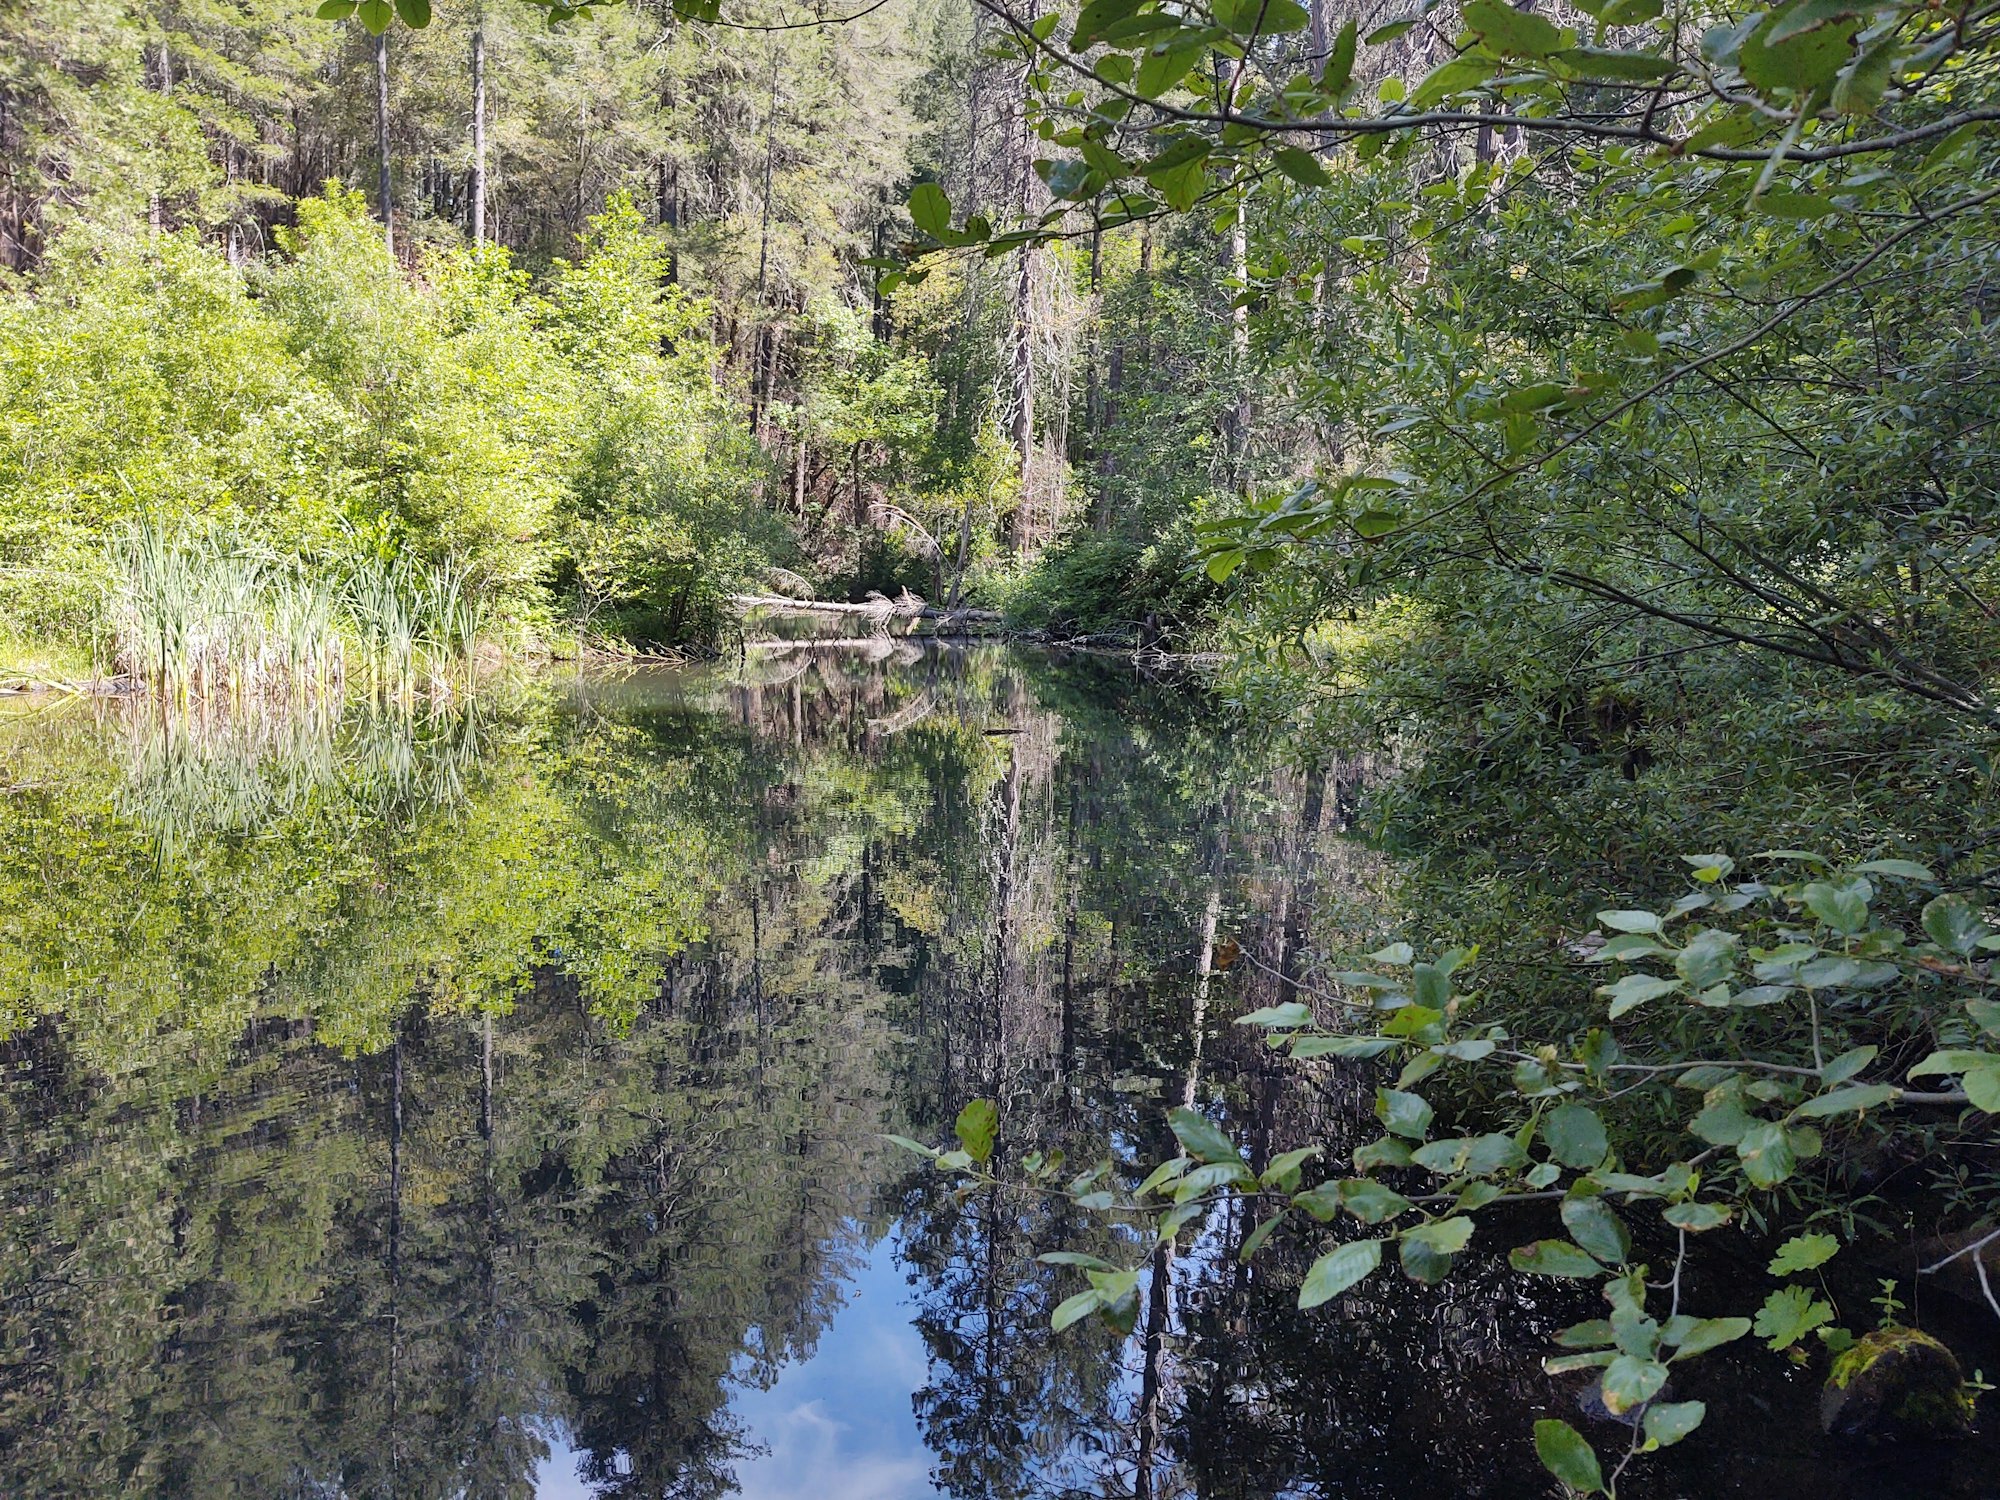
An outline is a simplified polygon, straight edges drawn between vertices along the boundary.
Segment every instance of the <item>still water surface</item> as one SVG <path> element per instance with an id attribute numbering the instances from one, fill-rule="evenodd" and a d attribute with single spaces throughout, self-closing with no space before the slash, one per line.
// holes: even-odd
<path id="1" fill-rule="evenodd" d="M 800 645 L 718 668 L 530 685 L 429 714 L 168 717 L 137 704 L 20 707 L 0 724 L 0 1496 L 714 1497 L 786 1500 L 1027 1497 L 1544 1496 L 1527 1435 L 1537 1415 L 1578 1416 L 1573 1389 L 1538 1369 L 1551 1331 L 1592 1311 L 1473 1252 L 1441 1293 L 1380 1275 L 1331 1308 L 1299 1314 L 1296 1281 L 1317 1247 L 1279 1239 L 1249 1268 L 1234 1254 L 1251 1225 L 1224 1213 L 1153 1270 L 1132 1337 L 1089 1326 L 1051 1337 L 1049 1312 L 1078 1285 L 1033 1257 L 1063 1247 L 1135 1261 L 1141 1252 L 1062 1202 L 952 1197 L 882 1132 L 939 1140 L 966 1099 L 1001 1101 L 1003 1156 L 1043 1147 L 1141 1168 L 1172 1153 L 1164 1106 L 1194 1098 L 1261 1157 L 1317 1140 L 1338 1152 L 1374 1134 L 1364 1069 L 1278 1062 L 1230 1018 L 1289 996 L 1299 953 L 1363 938 L 1380 918 L 1378 862 L 1347 832 L 1368 768 L 1288 769 L 1214 723 L 1196 694 L 1110 668 L 1003 652 L 886 644 L 861 652 Z M 1640 1495 L 1992 1496 L 2000 1464 L 1990 1443 L 1888 1455 L 1829 1451 L 1811 1424 L 1812 1378 L 1750 1352 L 1701 1375 L 1712 1432 L 1649 1469 Z M 1245 961 L 1212 974 L 1218 943 L 1234 939 Z"/>

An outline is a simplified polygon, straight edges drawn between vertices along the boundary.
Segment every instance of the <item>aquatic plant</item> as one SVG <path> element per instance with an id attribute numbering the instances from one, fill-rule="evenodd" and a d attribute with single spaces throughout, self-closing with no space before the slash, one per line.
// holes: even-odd
<path id="1" fill-rule="evenodd" d="M 474 668 L 487 628 L 487 612 L 463 568 L 451 562 L 433 570 L 405 556 L 367 557 L 338 582 L 278 558 L 229 530 L 172 529 L 141 521 L 119 531 L 108 549 L 109 585 L 100 618 L 115 670 L 174 701 L 275 695 L 324 700 L 354 689 L 406 701 L 421 694 L 447 694 Z"/>

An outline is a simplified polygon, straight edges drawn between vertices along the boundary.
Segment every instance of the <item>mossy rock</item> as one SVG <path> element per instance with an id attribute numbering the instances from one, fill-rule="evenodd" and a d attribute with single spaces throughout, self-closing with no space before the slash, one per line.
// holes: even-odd
<path id="1" fill-rule="evenodd" d="M 1921 1331 L 1893 1325 L 1866 1335 L 1836 1357 L 1822 1394 L 1821 1423 L 1828 1435 L 1864 1441 L 1890 1441 L 1963 1436 L 1971 1430 L 1974 1402 L 1957 1359 L 1945 1345 Z"/>

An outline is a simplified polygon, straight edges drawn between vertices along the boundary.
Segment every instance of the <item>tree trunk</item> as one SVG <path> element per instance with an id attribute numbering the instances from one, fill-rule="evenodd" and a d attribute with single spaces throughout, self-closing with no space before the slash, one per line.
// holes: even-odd
<path id="1" fill-rule="evenodd" d="M 378 154 L 378 210 L 383 224 L 385 244 L 393 256 L 394 243 L 389 121 L 390 99 L 388 59 L 388 35 L 386 30 L 375 38 L 376 92 L 376 142 Z"/>
<path id="2" fill-rule="evenodd" d="M 482 19 L 472 31 L 471 50 L 473 105 L 472 130 L 472 160 L 470 178 L 470 236 L 476 246 L 485 241 L 486 179 L 486 107 L 485 42 Z"/>
<path id="3" fill-rule="evenodd" d="M 1236 290 L 1235 305 L 1231 309 L 1233 370 L 1237 388 L 1229 420 L 1230 453 L 1233 477 L 1240 483 L 1245 470 L 1251 415 L 1249 376 L 1249 337 L 1248 308 L 1241 299 L 1248 293 L 1246 202 L 1239 194 L 1231 227 L 1231 280 Z"/>

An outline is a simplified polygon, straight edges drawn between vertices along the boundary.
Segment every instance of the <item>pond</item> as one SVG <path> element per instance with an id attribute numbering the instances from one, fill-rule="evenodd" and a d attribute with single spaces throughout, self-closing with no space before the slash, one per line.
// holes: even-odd
<path id="1" fill-rule="evenodd" d="M 422 713 L 168 713 L 145 703 L 18 704 L 0 723 L 0 1494 L 11 1496 L 753 1496 L 753 1500 L 996 1497 L 1546 1496 L 1529 1437 L 1537 1415 L 1580 1416 L 1574 1384 L 1541 1371 L 1551 1332 L 1593 1309 L 1505 1269 L 1506 1243 L 1476 1244 L 1441 1290 L 1383 1275 L 1311 1314 L 1295 1306 L 1312 1239 L 1278 1237 L 1247 1266 L 1236 1253 L 1254 1223 L 1222 1211 L 1149 1266 L 1136 1328 L 1050 1330 L 1051 1310 L 1082 1283 L 1035 1256 L 1066 1247 L 1139 1262 L 1143 1248 L 1058 1197 L 954 1195 L 886 1133 L 942 1142 L 968 1099 L 998 1100 L 1002 1161 L 1039 1149 L 1139 1170 L 1174 1153 L 1164 1108 L 1193 1100 L 1263 1159 L 1314 1140 L 1338 1151 L 1374 1135 L 1368 1067 L 1283 1060 L 1232 1019 L 1296 995 L 1298 956 L 1368 938 L 1383 918 L 1379 858 L 1347 831 L 1375 766 L 1287 767 L 1223 726 L 1193 688 L 1099 662 L 907 641 L 841 646 L 803 641 L 711 668 L 520 683 Z M 1832 1448 L 1813 1424 L 1816 1377 L 1746 1344 L 1689 1381 L 1712 1406 L 1707 1437 L 1640 1465 L 1639 1495 L 1992 1496 L 2000 1459 L 1990 1440 L 1881 1454 Z M 1960 1344 L 2000 1369 L 1975 1327 Z"/>

